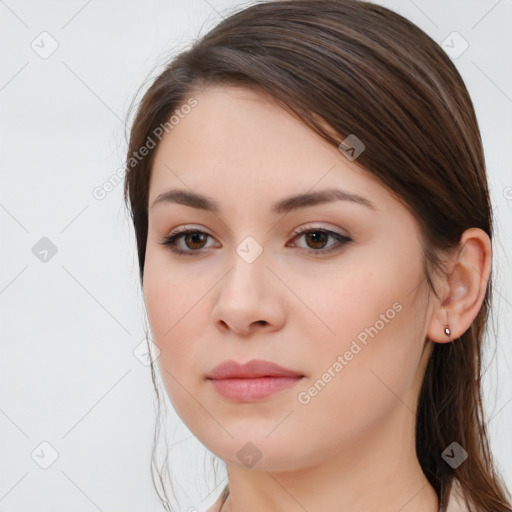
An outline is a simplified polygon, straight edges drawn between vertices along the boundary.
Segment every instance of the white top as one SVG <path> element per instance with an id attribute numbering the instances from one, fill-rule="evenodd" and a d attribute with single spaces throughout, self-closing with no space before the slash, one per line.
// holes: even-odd
<path id="1" fill-rule="evenodd" d="M 460 493 L 460 489 L 456 480 L 454 480 L 447 507 L 447 512 L 469 512 L 467 507 L 465 505 Z M 220 512 L 221 506 L 222 491 L 221 494 L 215 503 L 211 507 L 206 510 L 206 512 Z"/>

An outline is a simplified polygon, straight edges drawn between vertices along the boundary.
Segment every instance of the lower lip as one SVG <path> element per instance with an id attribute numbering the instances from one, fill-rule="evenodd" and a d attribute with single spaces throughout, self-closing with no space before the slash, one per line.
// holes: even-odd
<path id="1" fill-rule="evenodd" d="M 214 388 L 219 394 L 228 399 L 240 402 L 250 402 L 260 400 L 294 386 L 303 378 L 301 377 L 261 377 L 259 378 L 235 378 L 214 380 L 210 380 Z"/>

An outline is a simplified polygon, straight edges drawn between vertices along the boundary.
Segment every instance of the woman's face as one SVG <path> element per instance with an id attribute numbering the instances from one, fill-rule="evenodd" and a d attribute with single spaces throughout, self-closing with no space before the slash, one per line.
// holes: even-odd
<path id="1" fill-rule="evenodd" d="M 158 364 L 171 402 L 188 428 L 210 451 L 231 464 L 268 470 L 289 470 L 345 457 L 389 457 L 406 447 L 413 450 L 414 410 L 430 348 L 425 341 L 431 309 L 421 263 L 420 230 L 414 218 L 391 194 L 352 160 L 260 94 L 240 88 L 211 87 L 194 96 L 197 102 L 162 139 L 155 155 L 149 191 L 149 227 L 144 273 L 144 294 L 153 340 L 160 351 Z M 242 364 L 254 359 L 269 361 L 296 372 L 302 378 L 216 381 L 208 378 L 215 367 L 228 359 Z M 317 193 L 330 189 L 361 197 L 354 201 L 340 196 L 330 201 L 288 202 L 279 210 L 275 206 L 291 196 Z M 185 205 L 184 194 L 199 194 L 218 204 L 216 212 L 202 208 L 198 200 Z M 201 233 L 179 235 L 173 247 L 161 244 L 168 236 L 188 228 Z M 182 190 L 181 199 L 153 202 L 163 193 Z M 266 396 L 257 393 L 270 381 L 278 391 Z"/>

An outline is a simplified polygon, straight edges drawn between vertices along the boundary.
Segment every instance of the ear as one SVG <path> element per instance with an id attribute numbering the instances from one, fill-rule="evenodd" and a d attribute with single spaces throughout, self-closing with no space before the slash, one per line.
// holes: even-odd
<path id="1" fill-rule="evenodd" d="M 492 255 L 491 243 L 488 235 L 482 230 L 478 228 L 470 228 L 465 231 L 461 237 L 458 250 L 448 263 L 449 271 L 442 281 L 440 287 L 443 291 L 443 303 L 437 302 L 433 309 L 427 332 L 428 339 L 440 343 L 450 342 L 464 334 L 478 314 L 484 299 L 488 280 L 490 276 Z M 452 331 L 449 335 L 445 334 L 446 326 Z"/>

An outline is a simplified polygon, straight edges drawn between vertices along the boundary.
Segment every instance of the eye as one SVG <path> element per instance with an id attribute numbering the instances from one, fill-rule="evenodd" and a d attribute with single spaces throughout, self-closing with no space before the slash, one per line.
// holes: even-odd
<path id="1" fill-rule="evenodd" d="M 318 227 L 311 227 L 307 228 L 300 228 L 294 232 L 294 240 L 304 236 L 311 248 L 305 250 L 309 253 L 316 254 L 324 254 L 332 252 L 339 249 L 348 243 L 352 242 L 351 238 L 333 231 Z M 178 229 L 173 233 L 159 242 L 161 245 L 168 246 L 172 252 L 178 255 L 191 256 L 205 248 L 205 243 L 210 235 L 202 230 L 184 227 Z M 325 247 L 326 242 L 329 238 L 333 239 L 337 242 L 329 246 Z M 186 248 L 179 247 L 179 242 L 184 242 Z"/>
<path id="2" fill-rule="evenodd" d="M 317 254 L 326 254 L 340 249 L 348 243 L 352 242 L 351 238 L 336 232 L 319 227 L 312 226 L 314 227 L 302 227 L 295 231 L 296 238 L 304 237 L 310 247 L 315 248 L 312 250 L 307 248 L 307 252 Z M 330 238 L 336 240 L 337 242 L 326 248 L 325 243 Z"/>
<path id="3" fill-rule="evenodd" d="M 191 255 L 198 252 L 204 248 L 204 243 L 210 235 L 207 233 L 198 229 L 180 227 L 173 233 L 159 242 L 161 245 L 168 246 L 173 253 L 180 255 Z M 194 250 L 188 250 L 178 247 L 178 243 L 183 241 L 186 243 L 185 247 L 193 246 Z"/>

